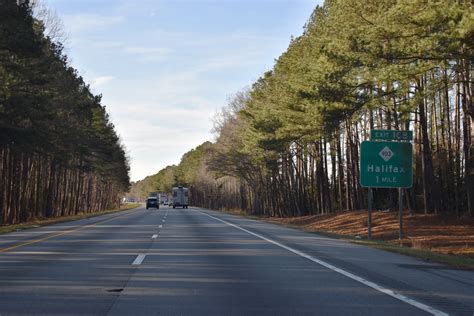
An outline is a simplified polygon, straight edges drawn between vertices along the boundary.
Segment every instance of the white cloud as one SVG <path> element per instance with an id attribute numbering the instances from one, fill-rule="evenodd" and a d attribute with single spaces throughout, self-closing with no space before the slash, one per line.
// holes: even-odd
<path id="1" fill-rule="evenodd" d="M 179 94 L 179 87 L 175 87 L 169 94 L 164 94 L 165 90 L 157 90 L 149 86 L 142 86 L 140 90 L 135 90 L 129 94 L 125 93 L 121 96 L 115 96 L 110 99 L 106 93 L 104 97 L 104 101 L 118 132 L 127 148 L 132 153 L 131 170 L 132 180 L 138 180 L 156 172 L 170 164 L 178 164 L 181 156 L 186 152 L 206 141 L 212 139 L 211 131 L 212 127 L 211 119 L 215 113 L 222 105 L 207 98 L 197 91 Z M 188 85 L 192 83 L 193 79 L 185 74 L 176 75 L 173 84 L 180 78 L 188 81 L 182 84 Z"/>
<path id="2" fill-rule="evenodd" d="M 133 153 L 133 158 L 131 162 L 131 168 L 132 180 L 136 181 L 156 172 L 170 164 L 178 164 L 181 156 L 188 151 L 207 140 L 211 139 L 210 129 L 204 126 L 210 126 L 210 112 L 202 109 L 191 109 L 187 110 L 162 107 L 155 107 L 145 104 L 129 106 L 129 116 L 114 116 L 114 123 L 129 151 Z"/>
<path id="3" fill-rule="evenodd" d="M 128 47 L 124 48 L 124 52 L 132 54 L 166 54 L 170 52 L 170 49 L 166 48 L 154 47 L 147 47 L 139 46 L 137 47 Z"/>
<path id="4" fill-rule="evenodd" d="M 67 28 L 69 32 L 77 33 L 82 31 L 93 30 L 99 28 L 110 26 L 120 23 L 124 20 L 123 16 L 108 16 L 96 14 L 76 14 L 74 15 L 65 15 L 63 19 Z"/>
<path id="5" fill-rule="evenodd" d="M 91 84 L 96 87 L 102 86 L 108 83 L 114 79 L 116 78 L 113 76 L 100 76 L 93 79 L 92 80 Z"/>
<path id="6" fill-rule="evenodd" d="M 126 43 L 119 41 L 112 41 L 103 40 L 99 41 L 83 41 L 88 45 L 92 45 L 97 48 L 102 49 L 119 49 L 125 46 L 127 44 Z"/>
<path id="7" fill-rule="evenodd" d="M 137 61 L 142 62 L 160 62 L 166 60 L 170 53 L 172 49 L 161 47 L 157 47 L 135 46 L 125 47 L 121 50 L 127 54 L 136 56 Z"/>

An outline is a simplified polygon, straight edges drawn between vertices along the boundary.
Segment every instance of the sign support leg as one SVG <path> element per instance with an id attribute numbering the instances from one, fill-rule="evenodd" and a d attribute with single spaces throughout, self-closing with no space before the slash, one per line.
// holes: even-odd
<path id="1" fill-rule="evenodd" d="M 399 238 L 400 240 L 403 239 L 403 189 L 401 188 L 399 188 Z"/>
<path id="2" fill-rule="evenodd" d="M 372 234 L 371 229 L 372 231 L 372 188 L 369 187 L 368 190 L 368 240 L 371 240 Z"/>

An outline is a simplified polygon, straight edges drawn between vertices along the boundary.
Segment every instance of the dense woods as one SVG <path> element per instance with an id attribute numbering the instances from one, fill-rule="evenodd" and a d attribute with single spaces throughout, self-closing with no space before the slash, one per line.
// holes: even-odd
<path id="1" fill-rule="evenodd" d="M 175 182 L 190 186 L 194 205 L 218 208 L 242 209 L 249 213 L 276 216 L 291 216 L 327 213 L 339 210 L 360 209 L 366 207 L 367 191 L 359 185 L 359 144 L 369 138 L 370 129 L 414 130 L 414 187 L 404 191 L 405 203 L 410 211 L 474 216 L 474 107 L 472 101 L 473 83 L 474 13 L 472 1 L 332 0 L 315 9 L 304 28 L 304 34 L 292 40 L 290 46 L 276 61 L 274 68 L 266 73 L 248 89 L 239 92 L 216 119 L 216 143 L 201 145 L 208 149 L 187 153 L 177 168 L 185 171 L 175 177 Z M 397 190 L 377 189 L 375 195 L 376 207 L 386 209 L 397 205 Z"/>
<path id="2" fill-rule="evenodd" d="M 129 167 L 125 151 L 101 101 L 101 96 L 94 95 L 82 77 L 69 64 L 61 44 L 46 36 L 44 22 L 33 18 L 28 0 L 19 6 L 15 0 L 0 0 L 0 225 L 22 222 L 33 218 L 71 215 L 81 212 L 96 212 L 119 206 L 121 193 L 129 190 Z"/>

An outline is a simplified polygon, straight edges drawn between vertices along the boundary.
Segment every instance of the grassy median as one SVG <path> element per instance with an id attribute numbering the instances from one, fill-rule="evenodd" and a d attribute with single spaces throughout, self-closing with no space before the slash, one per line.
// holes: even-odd
<path id="1" fill-rule="evenodd" d="M 117 209 L 109 210 L 103 212 L 89 213 L 80 213 L 75 215 L 69 216 L 58 217 L 32 220 L 21 224 L 5 225 L 0 226 L 0 234 L 8 233 L 20 230 L 35 228 L 54 224 L 71 221 L 77 220 L 110 214 L 124 211 L 132 209 L 141 205 L 138 203 L 124 203 L 121 207 Z"/>

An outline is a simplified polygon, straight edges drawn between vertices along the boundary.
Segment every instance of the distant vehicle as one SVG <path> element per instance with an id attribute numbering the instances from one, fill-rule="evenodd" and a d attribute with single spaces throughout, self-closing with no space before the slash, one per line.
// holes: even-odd
<path id="1" fill-rule="evenodd" d="M 168 205 L 168 195 L 165 193 L 159 193 L 159 200 L 160 204 L 164 205 Z"/>
<path id="2" fill-rule="evenodd" d="M 146 201 L 146 209 L 153 208 L 159 209 L 159 205 L 158 198 L 155 196 L 150 196 L 152 197 L 148 197 Z"/>
<path id="3" fill-rule="evenodd" d="M 188 202 L 189 192 L 188 188 L 187 188 L 181 186 L 177 187 L 173 187 L 172 190 L 172 196 L 173 194 L 172 202 L 173 208 L 180 207 L 184 208 L 188 208 Z"/>

